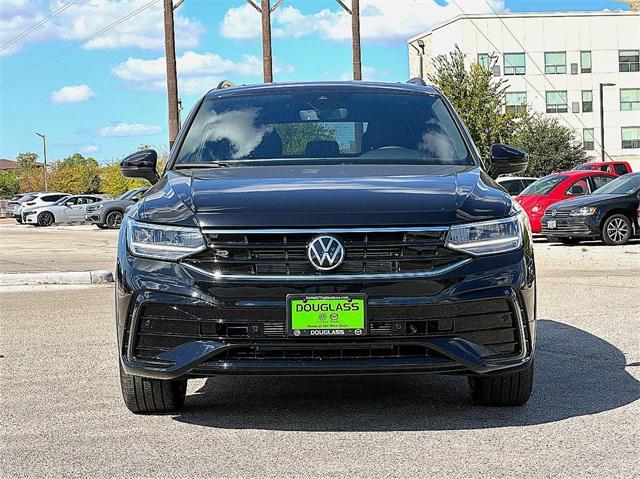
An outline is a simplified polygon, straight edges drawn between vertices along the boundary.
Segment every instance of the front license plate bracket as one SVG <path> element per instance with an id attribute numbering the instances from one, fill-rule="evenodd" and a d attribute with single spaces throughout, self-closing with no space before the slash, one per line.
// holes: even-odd
<path id="1" fill-rule="evenodd" d="M 366 335 L 368 331 L 366 306 L 368 301 L 365 294 L 337 294 L 335 295 L 287 295 L 287 328 L 289 336 L 300 337 L 338 337 Z"/>

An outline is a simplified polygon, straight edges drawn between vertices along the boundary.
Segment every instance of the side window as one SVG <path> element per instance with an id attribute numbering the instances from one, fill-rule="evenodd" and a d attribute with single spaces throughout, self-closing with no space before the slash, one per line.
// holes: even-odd
<path id="1" fill-rule="evenodd" d="M 522 189 L 522 185 L 520 180 L 509 180 L 511 181 L 504 182 L 503 185 L 504 187 L 510 195 L 515 195 L 519 193 Z"/>
<path id="2" fill-rule="evenodd" d="M 139 191 L 130 198 L 130 201 L 137 202 L 140 200 L 145 191 Z"/>
<path id="3" fill-rule="evenodd" d="M 608 172 L 610 169 L 610 165 L 604 165 L 600 167 L 599 170 L 604 172 Z"/>
<path id="4" fill-rule="evenodd" d="M 576 181 L 569 187 L 565 193 L 565 195 L 572 196 L 581 196 L 589 193 L 588 181 L 584 178 Z"/>
<path id="5" fill-rule="evenodd" d="M 594 191 L 608 183 L 614 179 L 616 179 L 610 176 L 598 175 L 597 175 L 590 178 L 591 182 L 592 190 Z"/>
<path id="6" fill-rule="evenodd" d="M 615 173 L 619 175 L 623 175 L 628 173 L 628 171 L 625 165 L 621 164 L 615 164 L 614 167 Z"/>
<path id="7" fill-rule="evenodd" d="M 78 204 L 78 198 L 76 197 L 72 198 L 71 198 L 65 201 L 65 205 L 69 206 L 73 206 L 77 204 Z"/>

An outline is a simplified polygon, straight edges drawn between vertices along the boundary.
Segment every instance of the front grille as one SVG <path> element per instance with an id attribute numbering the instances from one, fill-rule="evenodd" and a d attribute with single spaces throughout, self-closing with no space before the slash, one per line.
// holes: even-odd
<path id="1" fill-rule="evenodd" d="M 555 210 L 557 215 L 553 216 L 552 211 L 555 211 L 553 210 L 549 210 L 545 213 L 544 218 L 546 219 L 567 218 L 571 215 L 569 210 Z"/>
<path id="2" fill-rule="evenodd" d="M 310 276 L 323 274 L 314 269 L 307 258 L 307 244 L 317 234 L 309 233 L 272 233 L 249 232 L 240 234 L 232 233 L 206 233 L 208 249 L 182 261 L 214 275 L 223 276 Z M 468 258 L 465 254 L 445 248 L 446 228 L 430 231 L 390 231 L 342 232 L 334 234 L 345 246 L 345 258 L 343 263 L 330 273 L 359 275 L 370 274 L 397 274 L 436 271 Z"/>
<path id="3" fill-rule="evenodd" d="M 390 306 L 368 305 L 369 334 L 360 338 L 288 338 L 284 344 L 275 346 L 270 343 L 281 343 L 286 336 L 286 308 L 218 308 L 205 306 L 175 305 L 159 303 L 150 303 L 141 306 L 137 324 L 133 353 L 135 357 L 150 358 L 190 341 L 212 339 L 227 341 L 239 345 L 226 354 L 245 354 L 255 358 L 286 357 L 294 351 L 306 351 L 307 356 L 300 352 L 295 353 L 311 359 L 339 354 L 343 357 L 351 357 L 355 354 L 361 354 L 365 357 L 377 357 L 383 349 L 387 354 L 404 356 L 408 350 L 416 350 L 414 346 L 395 344 L 393 339 L 412 340 L 434 337 L 459 337 L 484 346 L 500 354 L 514 354 L 520 351 L 518 320 L 509 301 L 500 299 L 453 303 L 431 306 Z M 376 347 L 371 349 L 370 341 L 377 341 Z"/>

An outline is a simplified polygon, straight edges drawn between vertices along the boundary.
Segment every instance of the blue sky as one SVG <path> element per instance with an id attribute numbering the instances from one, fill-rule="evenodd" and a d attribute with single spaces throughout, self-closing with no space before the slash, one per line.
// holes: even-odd
<path id="1" fill-rule="evenodd" d="M 30 151 L 41 152 L 41 141 L 34 132 L 39 131 L 47 134 L 48 160 L 53 161 L 77 152 L 93 156 L 100 162 L 113 161 L 134 150 L 139 144 L 149 144 L 160 150 L 166 149 L 167 140 L 162 27 L 162 0 L 145 7 L 151 0 L 76 0 L 67 6 L 68 0 L 3 0 L 0 13 L 0 158 L 15 158 L 18 152 Z M 179 89 L 186 114 L 198 98 L 222 79 L 228 78 L 237 83 L 256 83 L 262 80 L 259 16 L 244 0 L 186 0 L 176 12 L 176 35 L 178 46 Z M 469 13 L 497 11 L 556 11 L 618 9 L 627 8 L 624 3 L 606 0 L 362 0 L 363 62 L 365 79 L 388 81 L 405 81 L 408 73 L 405 38 L 458 14 L 456 3 Z M 349 20 L 333 0 L 285 0 L 273 17 L 275 76 L 277 81 L 350 79 L 351 59 Z M 134 16 L 82 45 L 78 43 L 137 9 L 143 9 Z M 12 40 L 59 8 L 59 13 L 18 41 Z"/>

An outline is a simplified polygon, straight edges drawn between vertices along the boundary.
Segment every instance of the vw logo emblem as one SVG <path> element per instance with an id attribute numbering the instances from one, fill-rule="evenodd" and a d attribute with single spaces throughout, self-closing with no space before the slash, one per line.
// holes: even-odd
<path id="1" fill-rule="evenodd" d="M 307 256 L 310 263 L 316 270 L 323 271 L 327 271 L 335 269 L 343 262 L 345 254 L 344 248 L 341 242 L 333 236 L 317 236 L 311 240 L 307 246 Z"/>

